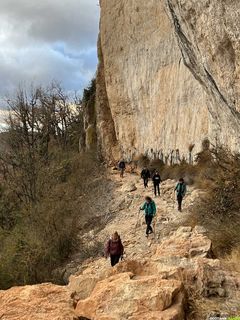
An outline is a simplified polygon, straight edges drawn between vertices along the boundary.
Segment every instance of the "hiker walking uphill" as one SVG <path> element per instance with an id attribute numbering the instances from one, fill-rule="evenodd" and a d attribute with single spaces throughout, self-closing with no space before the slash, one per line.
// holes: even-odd
<path id="1" fill-rule="evenodd" d="M 120 259 L 121 258 L 123 257 L 124 249 L 121 239 L 118 233 L 119 232 L 114 232 L 114 233 L 111 238 L 110 238 L 106 244 L 105 249 L 105 256 L 107 259 L 110 255 L 111 265 L 112 267 L 118 263 Z"/>
<path id="2" fill-rule="evenodd" d="M 119 163 L 118 168 L 119 166 L 120 173 L 120 177 L 123 178 L 125 169 L 126 167 L 124 160 L 121 160 Z"/>
<path id="3" fill-rule="evenodd" d="M 149 234 L 153 233 L 153 230 L 151 224 L 153 219 L 156 214 L 156 207 L 155 203 L 151 198 L 147 196 L 145 199 L 145 202 L 141 208 L 140 206 L 140 210 L 144 210 L 145 216 L 145 220 L 147 225 L 146 232 L 146 233 L 147 238 Z"/>
<path id="4" fill-rule="evenodd" d="M 177 193 L 178 210 L 179 211 L 181 212 L 182 210 L 182 201 L 186 193 L 186 185 L 183 178 L 180 178 L 178 183 L 177 184 L 175 188 L 175 190 Z"/>
<path id="5" fill-rule="evenodd" d="M 160 184 L 162 181 L 160 176 L 158 172 L 159 171 L 155 171 L 155 172 L 152 178 L 153 183 L 154 187 L 154 192 L 155 196 L 157 196 L 157 192 L 160 197 Z"/>
<path id="6" fill-rule="evenodd" d="M 141 173 L 141 178 L 142 178 L 144 182 L 144 186 L 145 188 L 148 187 L 148 180 L 150 177 L 150 171 L 145 167 L 144 167 Z"/>

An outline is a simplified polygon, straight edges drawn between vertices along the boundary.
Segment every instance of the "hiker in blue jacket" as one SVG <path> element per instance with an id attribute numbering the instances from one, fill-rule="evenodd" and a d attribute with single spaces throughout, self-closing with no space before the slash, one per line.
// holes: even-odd
<path id="1" fill-rule="evenodd" d="M 186 193 L 186 185 L 183 178 L 180 178 L 178 183 L 177 184 L 175 188 L 175 190 L 177 193 L 178 209 L 178 211 L 182 212 L 182 201 Z"/>
<path id="2" fill-rule="evenodd" d="M 144 210 L 145 216 L 145 220 L 147 225 L 146 232 L 146 233 L 147 238 L 149 234 L 154 232 L 153 231 L 151 224 L 153 219 L 156 214 L 156 207 L 155 203 L 151 198 L 147 196 L 145 199 L 145 203 L 140 208 L 140 210 Z"/>

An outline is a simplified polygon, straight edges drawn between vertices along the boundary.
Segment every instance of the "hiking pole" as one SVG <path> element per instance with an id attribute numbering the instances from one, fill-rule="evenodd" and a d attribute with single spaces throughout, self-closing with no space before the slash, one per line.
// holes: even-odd
<path id="1" fill-rule="evenodd" d="M 140 213 L 141 209 L 139 209 L 137 217 L 137 220 L 135 226 L 135 232 L 136 234 L 136 230 L 139 224 Z"/>
<path id="2" fill-rule="evenodd" d="M 153 228 L 154 238 L 155 240 L 156 232 L 156 217 L 155 215 L 153 223 Z"/>
<path id="3" fill-rule="evenodd" d="M 176 202 L 176 192 L 174 189 L 173 194 L 173 208 L 175 209 L 176 204 L 175 200 Z"/>

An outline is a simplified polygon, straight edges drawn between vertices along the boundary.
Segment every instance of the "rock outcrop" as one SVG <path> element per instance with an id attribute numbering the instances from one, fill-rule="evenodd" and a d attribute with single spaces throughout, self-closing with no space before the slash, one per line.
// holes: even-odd
<path id="1" fill-rule="evenodd" d="M 118 195 L 118 203 L 121 209 L 113 220 L 95 237 L 97 241 L 105 241 L 108 234 L 117 229 L 123 237 L 126 255 L 125 259 L 114 268 L 109 267 L 109 262 L 102 258 L 84 265 L 77 274 L 70 277 L 69 289 L 73 294 L 76 306 L 76 315 L 94 320 L 99 319 L 152 319 L 188 319 L 201 320 L 206 318 L 211 312 L 215 311 L 219 313 L 232 315 L 237 314 L 238 310 L 239 289 L 240 281 L 239 274 L 225 270 L 220 261 L 213 258 L 211 242 L 207 236 L 207 231 L 201 226 L 190 227 L 182 225 L 181 218 L 186 220 L 187 210 L 179 216 L 173 202 L 172 195 L 172 190 L 174 186 L 174 181 L 168 180 L 162 184 L 162 198 L 156 198 L 158 212 L 155 235 L 147 240 L 144 235 L 145 226 L 140 223 L 136 225 L 138 208 L 140 199 L 138 195 L 147 193 L 137 178 L 132 177 L 126 184 L 134 183 L 138 189 L 134 192 L 121 186 L 116 191 Z M 184 204 L 189 206 L 201 195 L 201 191 L 190 189 Z M 194 304 L 194 313 L 192 319 L 189 312 L 190 304 Z M 114 175 L 114 179 L 118 179 L 118 176 Z M 121 200 L 123 195 L 125 202 Z"/>
<path id="2" fill-rule="evenodd" d="M 239 76 L 240 28 L 237 22 L 240 18 L 240 5 L 238 0 L 225 1 L 221 0 L 174 0 L 146 1 L 100 0 L 101 14 L 99 45 L 99 64 L 97 82 L 97 99 L 98 129 L 103 155 L 109 160 L 118 158 L 121 152 L 127 160 L 144 153 L 151 158 L 157 157 L 165 160 L 170 153 L 176 162 L 183 155 L 188 158 L 189 145 L 196 145 L 192 153 L 200 151 L 202 141 L 207 138 L 214 142 L 226 143 L 232 150 L 239 150 L 240 134 L 240 104 Z"/>
<path id="3" fill-rule="evenodd" d="M 160 245 L 153 246 L 153 255 L 147 259 L 143 254 L 139 260 L 126 259 L 111 270 L 107 271 L 101 259 L 97 261 L 80 275 L 71 277 L 69 287 L 70 291 L 74 292 L 76 307 L 75 311 L 77 316 L 95 320 L 105 319 L 109 320 L 118 319 L 129 319 L 133 320 L 142 319 L 161 319 L 166 320 L 177 319 L 182 320 L 187 318 L 186 311 L 189 297 L 193 295 L 197 301 L 201 298 L 205 313 L 201 309 L 199 314 L 195 311 L 194 319 L 203 319 L 203 315 L 207 316 L 209 310 L 207 305 L 210 300 L 222 299 L 220 303 L 228 300 L 228 307 L 234 307 L 239 298 L 238 287 L 240 283 L 237 274 L 233 274 L 223 269 L 219 260 L 211 258 L 211 241 L 206 237 L 204 228 L 197 226 L 193 229 L 189 227 L 181 227 L 168 238 L 164 239 Z M 215 309 L 219 302 L 215 302 Z M 83 295 L 83 287 L 86 289 Z"/>
<path id="4" fill-rule="evenodd" d="M 83 316 L 92 319 L 106 320 L 123 319 L 135 320 L 154 319 L 162 320 L 181 319 L 184 313 L 183 309 L 184 293 L 181 281 L 174 280 L 164 280 L 156 276 L 148 276 L 136 278 L 134 274 L 130 273 L 121 273 L 101 281 L 97 284 L 89 298 L 79 301 L 76 308 L 76 312 L 78 316 Z"/>
<path id="5" fill-rule="evenodd" d="M 31 286 L 11 288 L 10 290 L 0 291 L 0 320 L 47 320 L 145 320 L 200 320 L 207 319 L 210 315 L 238 315 L 240 311 L 239 303 L 240 299 L 240 278 L 239 273 L 225 269 L 220 260 L 214 258 L 212 254 L 211 242 L 207 236 L 207 232 L 202 226 L 185 226 L 184 222 L 189 214 L 188 209 L 201 194 L 199 190 L 189 187 L 184 203 L 184 211 L 180 213 L 176 210 L 172 196 L 172 192 L 175 182 L 170 179 L 161 184 L 162 196 L 155 199 L 158 210 L 154 229 L 155 233 L 147 238 L 145 236 L 145 225 L 139 224 L 142 220 L 138 213 L 138 209 L 143 197 L 149 193 L 144 187 L 137 176 L 127 174 L 122 182 L 117 174 L 111 173 L 110 178 L 114 181 L 116 188 L 112 201 L 106 209 L 112 213 L 104 229 L 91 230 L 82 237 L 83 243 L 104 243 L 113 231 L 118 230 L 121 235 L 125 249 L 124 260 L 114 267 L 110 267 L 109 261 L 102 257 L 88 259 L 74 269 L 71 261 L 70 268 L 75 274 L 71 275 L 67 286 L 57 286 L 53 284 L 42 284 Z M 134 191 L 126 186 L 135 185 Z"/>

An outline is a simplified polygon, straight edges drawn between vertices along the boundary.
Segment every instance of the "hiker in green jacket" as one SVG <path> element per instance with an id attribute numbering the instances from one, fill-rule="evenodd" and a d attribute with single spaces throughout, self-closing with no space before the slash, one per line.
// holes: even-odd
<path id="1" fill-rule="evenodd" d="M 144 210 L 145 216 L 145 220 L 147 225 L 146 232 L 146 233 L 147 238 L 149 234 L 153 233 L 153 230 L 151 224 L 153 219 L 156 214 L 156 207 L 155 203 L 151 198 L 147 196 L 145 199 L 145 203 L 140 208 L 140 210 Z"/>
<path id="2" fill-rule="evenodd" d="M 180 178 L 178 183 L 177 184 L 175 188 L 175 190 L 177 193 L 178 209 L 178 211 L 182 212 L 182 201 L 186 193 L 186 185 L 183 178 Z"/>

